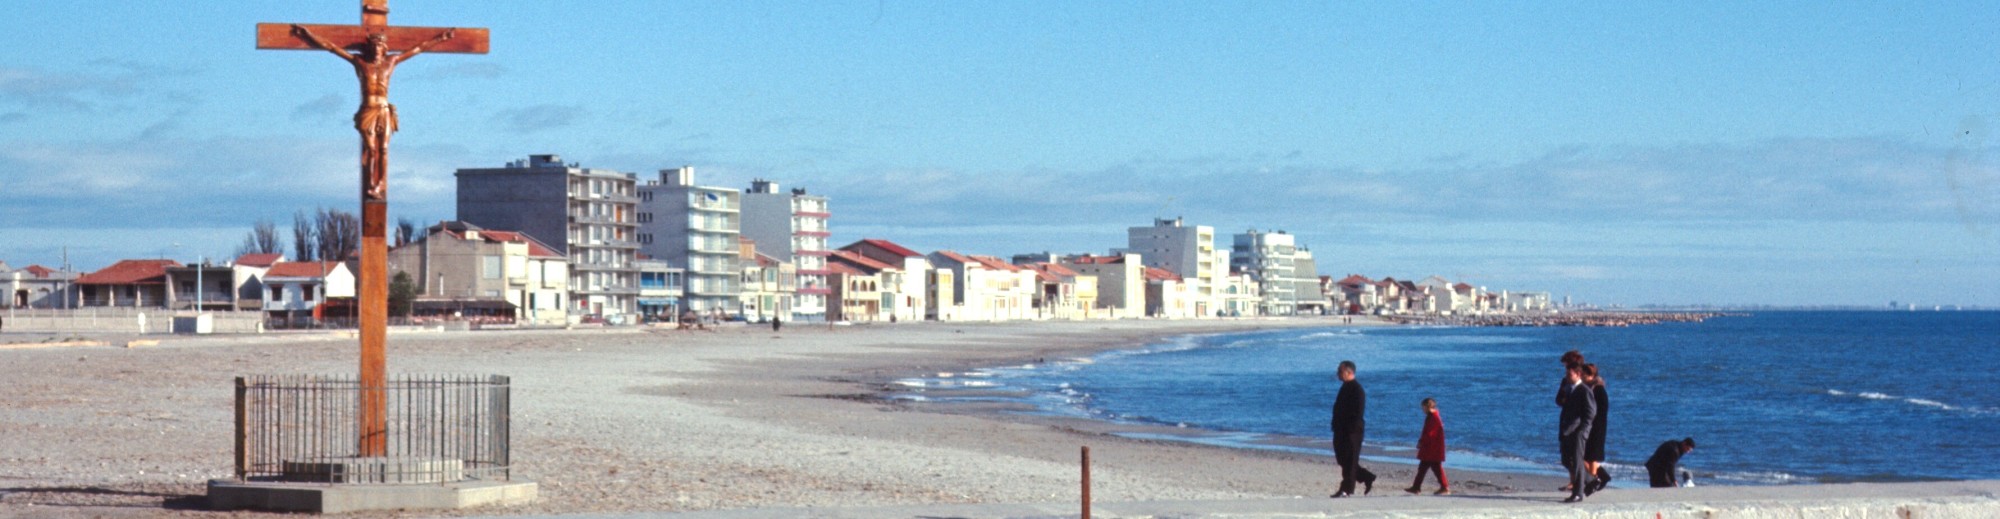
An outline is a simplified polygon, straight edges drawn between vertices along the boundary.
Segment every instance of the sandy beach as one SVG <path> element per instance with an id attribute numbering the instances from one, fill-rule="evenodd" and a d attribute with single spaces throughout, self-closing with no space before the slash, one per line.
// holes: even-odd
<path id="1" fill-rule="evenodd" d="M 1060 322 L 995 324 L 928 323 L 864 326 L 735 327 L 709 332 L 624 329 L 551 331 L 417 332 L 391 335 L 391 373 L 499 373 L 514 377 L 514 474 L 540 483 L 542 499 L 531 506 L 476 511 L 482 514 L 628 513 L 763 508 L 1070 502 L 1077 496 L 1079 446 L 1092 446 L 1095 499 L 1103 501 L 1212 500 L 1306 497 L 1323 499 L 1335 481 L 1330 457 L 1121 438 L 1110 434 L 1130 427 L 973 409 L 898 403 L 879 398 L 879 390 L 897 378 L 1141 345 L 1165 336 L 1275 327 L 1336 325 L 1336 320 Z M 230 476 L 230 379 L 245 374 L 344 373 L 354 369 L 354 341 L 330 334 L 165 338 L 158 346 L 18 348 L 0 351 L 5 396 L 0 421 L 0 516 L 230 515 L 200 510 L 205 480 Z M 1553 477 L 1459 472 L 1453 474 L 1458 492 L 1472 494 L 1555 488 Z M 1375 495 L 1397 494 L 1411 467 L 1376 463 L 1383 480 Z M 48 338 L 9 334 L 0 343 L 39 342 Z M 120 346 L 131 337 L 91 337 Z"/>

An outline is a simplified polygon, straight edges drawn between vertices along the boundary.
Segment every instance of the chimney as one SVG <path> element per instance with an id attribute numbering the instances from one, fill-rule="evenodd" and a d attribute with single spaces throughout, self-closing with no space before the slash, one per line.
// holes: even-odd
<path id="1" fill-rule="evenodd" d="M 665 169 L 659 170 L 660 178 L 660 184 L 670 186 L 675 186 L 690 187 L 694 186 L 694 171 L 691 166 L 686 165 L 673 169 Z"/>

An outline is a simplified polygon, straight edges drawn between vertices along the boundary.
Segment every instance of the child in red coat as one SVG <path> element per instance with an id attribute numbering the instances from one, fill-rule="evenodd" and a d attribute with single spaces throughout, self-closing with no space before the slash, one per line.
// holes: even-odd
<path id="1" fill-rule="evenodd" d="M 1435 473 L 1440 488 L 1435 495 L 1451 495 L 1448 481 L 1442 467 L 1442 463 L 1445 459 L 1445 442 L 1442 421 L 1434 399 L 1426 397 L 1421 404 L 1426 414 L 1426 421 L 1418 443 L 1417 457 L 1420 462 L 1416 474 L 1416 481 L 1406 491 L 1413 494 L 1421 493 L 1421 485 L 1427 471 Z"/>

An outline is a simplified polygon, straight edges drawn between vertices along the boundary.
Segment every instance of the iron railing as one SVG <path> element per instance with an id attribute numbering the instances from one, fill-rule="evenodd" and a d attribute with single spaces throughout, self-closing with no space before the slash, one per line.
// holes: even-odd
<path id="1" fill-rule="evenodd" d="M 333 483 L 415 481 L 510 480 L 510 378 L 498 375 L 406 375 L 391 377 L 383 389 L 386 409 L 386 452 L 381 456 L 362 457 L 360 403 L 363 389 L 355 376 L 281 375 L 235 378 L 235 471 L 238 479 L 328 482 Z M 359 479 L 326 466 L 352 465 L 358 459 L 387 474 L 376 479 Z"/>

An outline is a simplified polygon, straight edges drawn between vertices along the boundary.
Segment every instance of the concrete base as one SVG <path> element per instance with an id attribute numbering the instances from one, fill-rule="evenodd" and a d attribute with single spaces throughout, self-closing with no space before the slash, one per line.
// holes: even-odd
<path id="1" fill-rule="evenodd" d="M 230 480 L 210 480 L 206 499 L 211 510 L 247 509 L 332 514 L 367 511 L 460 509 L 487 505 L 508 506 L 530 503 L 538 498 L 538 484 L 528 481 L 474 481 L 420 485 L 388 485 L 258 482 Z"/>

